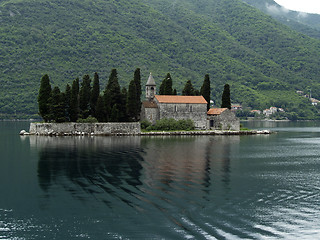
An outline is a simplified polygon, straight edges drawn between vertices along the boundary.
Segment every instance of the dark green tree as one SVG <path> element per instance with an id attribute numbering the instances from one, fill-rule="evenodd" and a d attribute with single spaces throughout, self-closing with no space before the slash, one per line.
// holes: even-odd
<path id="1" fill-rule="evenodd" d="M 208 104 L 207 105 L 207 110 L 209 110 L 210 106 L 210 96 L 211 92 L 210 81 L 209 74 L 206 74 L 204 80 L 203 85 L 201 87 L 200 94 L 204 97 Z"/>
<path id="2" fill-rule="evenodd" d="M 104 101 L 107 119 L 111 121 L 111 115 L 113 111 L 113 114 L 112 121 L 116 121 L 114 116 L 119 116 L 119 104 L 121 104 L 121 95 L 119 81 L 118 83 L 117 70 L 113 68 L 110 74 L 108 82 L 104 92 Z M 119 121 L 119 120 L 120 119 L 116 120 Z"/>
<path id="3" fill-rule="evenodd" d="M 112 107 L 110 118 L 110 122 L 119 122 L 120 115 L 119 108 L 118 104 L 114 104 Z"/>
<path id="4" fill-rule="evenodd" d="M 96 107 L 98 98 L 100 94 L 100 88 L 99 77 L 98 73 L 95 73 L 94 76 L 92 89 L 91 94 L 90 104 L 91 114 L 94 117 L 96 117 Z"/>
<path id="5" fill-rule="evenodd" d="M 70 106 L 69 113 L 70 121 L 72 122 L 76 122 L 78 118 L 79 110 L 79 78 L 78 78 L 74 80 L 72 84 L 71 93 Z"/>
<path id="6" fill-rule="evenodd" d="M 51 95 L 51 91 L 52 91 L 50 82 L 49 77 L 46 73 L 41 79 L 40 87 L 38 96 L 38 100 L 39 114 L 43 119 L 46 123 L 47 122 L 50 120 L 50 114 L 49 99 Z"/>
<path id="7" fill-rule="evenodd" d="M 106 120 L 104 104 L 104 98 L 100 95 L 99 95 L 96 106 L 96 116 L 95 116 L 98 121 L 101 122 L 105 122 Z"/>
<path id="8" fill-rule="evenodd" d="M 173 95 L 177 95 L 177 90 L 175 89 L 174 88 L 172 96 Z"/>
<path id="9" fill-rule="evenodd" d="M 89 75 L 84 75 L 83 78 L 80 89 L 79 94 L 79 101 L 80 115 L 82 119 L 86 119 L 90 114 L 90 108 L 91 90 L 91 80 Z"/>
<path id="10" fill-rule="evenodd" d="M 159 94 L 162 95 L 171 95 L 173 94 L 172 83 L 172 79 L 170 73 L 167 73 L 166 77 L 162 82 L 160 86 Z"/>
<path id="11" fill-rule="evenodd" d="M 172 95 L 173 91 L 172 86 L 172 79 L 170 73 L 167 73 L 167 76 L 166 76 L 164 89 L 165 95 Z"/>
<path id="12" fill-rule="evenodd" d="M 136 103 L 137 102 L 136 87 L 135 82 L 133 81 L 131 81 L 129 85 L 129 88 L 127 96 L 127 112 L 129 120 L 130 121 L 137 121 L 137 107 L 138 107 Z"/>
<path id="13" fill-rule="evenodd" d="M 52 120 L 58 123 L 67 121 L 66 120 L 65 113 L 65 103 L 64 94 L 61 93 L 59 88 L 58 87 L 54 87 L 54 88 L 52 91 L 52 92 L 51 96 L 49 100 L 50 104 L 50 112 Z"/>
<path id="14" fill-rule="evenodd" d="M 229 84 L 226 84 L 225 83 L 223 92 L 222 97 L 222 101 L 221 108 L 226 108 L 231 109 L 231 104 L 230 93 L 230 89 Z"/>
<path id="15" fill-rule="evenodd" d="M 126 122 L 128 121 L 127 106 L 127 95 L 128 93 L 126 88 L 124 86 L 121 91 L 121 103 L 119 111 L 120 109 L 120 122 Z"/>
<path id="16" fill-rule="evenodd" d="M 190 80 L 189 79 L 186 83 L 182 92 L 182 95 L 187 96 L 193 96 L 194 94 L 194 89 L 192 84 Z"/>
<path id="17" fill-rule="evenodd" d="M 138 120 L 140 119 L 141 105 L 142 105 L 141 100 L 142 91 L 141 88 L 141 79 L 140 68 L 137 68 L 134 73 L 134 80 L 136 88 L 136 96 L 137 94 L 136 100 L 137 110 L 136 119 Z"/>
<path id="18" fill-rule="evenodd" d="M 71 88 L 69 84 L 67 84 L 66 87 L 65 94 L 64 92 L 65 106 L 65 113 L 66 121 L 70 121 L 70 117 L 71 103 Z"/>
<path id="19" fill-rule="evenodd" d="M 164 79 L 160 85 L 159 90 L 159 95 L 165 95 L 165 85 L 166 79 Z"/>

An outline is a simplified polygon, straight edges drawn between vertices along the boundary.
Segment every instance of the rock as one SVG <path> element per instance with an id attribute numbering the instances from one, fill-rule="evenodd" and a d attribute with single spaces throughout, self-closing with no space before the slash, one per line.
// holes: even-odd
<path id="1" fill-rule="evenodd" d="M 21 130 L 20 133 L 20 135 L 25 135 L 27 133 L 26 130 Z"/>

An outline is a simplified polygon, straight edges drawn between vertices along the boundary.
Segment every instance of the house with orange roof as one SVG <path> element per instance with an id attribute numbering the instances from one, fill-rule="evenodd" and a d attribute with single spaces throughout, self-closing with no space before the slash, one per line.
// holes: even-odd
<path id="1" fill-rule="evenodd" d="M 207 129 L 217 127 L 225 129 L 235 128 L 232 130 L 240 129 L 240 125 L 239 121 L 237 122 L 239 126 L 234 128 L 236 122 L 225 123 L 228 121 L 234 121 L 235 115 L 228 109 L 210 109 L 207 114 L 207 102 L 203 96 L 189 96 L 167 95 L 156 95 L 156 84 L 150 72 L 150 74 L 146 86 L 146 100 L 142 102 L 141 115 L 141 120 L 146 120 L 154 124 L 158 120 L 166 118 L 172 118 L 176 120 L 190 119 L 194 122 L 197 129 Z M 221 120 L 225 118 L 225 122 Z"/>
<path id="2" fill-rule="evenodd" d="M 207 128 L 210 129 L 231 130 L 239 131 L 240 129 L 240 122 L 239 118 L 237 118 L 233 112 L 227 108 L 210 108 L 207 113 L 207 124 L 208 124 Z"/>

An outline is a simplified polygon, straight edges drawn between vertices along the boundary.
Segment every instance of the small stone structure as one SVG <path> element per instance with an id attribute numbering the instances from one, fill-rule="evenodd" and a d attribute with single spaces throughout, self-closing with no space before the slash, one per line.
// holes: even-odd
<path id="1" fill-rule="evenodd" d="M 146 86 L 146 101 L 142 102 L 141 115 L 141 120 L 146 120 L 154 124 L 158 120 L 166 118 L 172 118 L 176 120 L 190 119 L 194 122 L 197 129 L 206 129 L 207 125 L 206 121 L 207 103 L 203 96 L 187 96 L 165 95 L 156 95 L 156 84 L 153 78 L 151 72 L 148 79 Z"/>
<path id="2" fill-rule="evenodd" d="M 207 129 L 231 130 L 235 131 L 239 131 L 240 129 L 240 122 L 239 118 L 237 118 L 233 112 L 227 108 L 211 108 L 207 113 Z"/>
<path id="3" fill-rule="evenodd" d="M 142 103 L 141 110 L 141 114 L 140 116 L 142 120 L 147 120 L 153 124 L 157 123 L 155 122 L 160 119 L 159 113 L 158 106 L 155 102 L 151 101 L 145 101 L 143 102 Z"/>
<path id="4" fill-rule="evenodd" d="M 30 126 L 29 134 L 34 135 L 59 135 L 57 136 L 70 135 L 137 135 L 141 133 L 140 122 L 135 122 L 133 123 L 31 123 Z"/>

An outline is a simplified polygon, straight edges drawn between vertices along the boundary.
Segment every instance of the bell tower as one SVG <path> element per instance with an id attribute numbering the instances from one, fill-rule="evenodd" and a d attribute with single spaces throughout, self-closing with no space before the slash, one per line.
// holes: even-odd
<path id="1" fill-rule="evenodd" d="M 156 84 L 153 78 L 151 72 L 148 79 L 148 80 L 146 84 L 146 99 L 149 101 L 153 101 L 154 97 L 156 94 Z"/>

